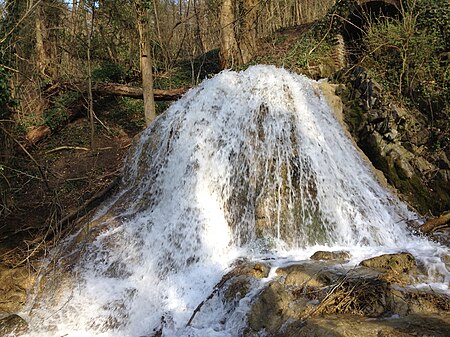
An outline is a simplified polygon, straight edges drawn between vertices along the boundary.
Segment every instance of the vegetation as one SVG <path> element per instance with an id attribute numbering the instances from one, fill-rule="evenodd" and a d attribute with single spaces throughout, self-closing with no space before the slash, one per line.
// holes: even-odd
<path id="1" fill-rule="evenodd" d="M 380 21 L 370 22 L 364 40 L 367 50 L 367 56 L 360 62 L 372 72 L 373 77 L 396 97 L 401 98 L 407 104 L 417 108 L 425 114 L 435 135 L 435 145 L 441 147 L 448 147 L 450 139 L 450 67 L 448 50 L 450 50 L 450 6 L 447 0 L 409 0 L 401 8 L 401 20 L 390 18 Z"/>

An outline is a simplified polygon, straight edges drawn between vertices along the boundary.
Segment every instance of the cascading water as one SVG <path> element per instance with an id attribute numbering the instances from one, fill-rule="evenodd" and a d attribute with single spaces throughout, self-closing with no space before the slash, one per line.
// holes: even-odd
<path id="1" fill-rule="evenodd" d="M 210 303 L 197 315 L 195 324 L 185 327 L 196 306 L 205 299 L 236 257 L 259 258 L 270 255 L 274 259 L 289 256 L 308 256 L 315 246 L 344 247 L 355 252 L 353 264 L 367 254 L 406 250 L 413 251 L 435 267 L 438 282 L 448 282 L 449 275 L 438 258 L 446 249 L 409 233 L 404 221 L 417 217 L 380 185 L 342 129 L 314 81 L 271 66 L 254 66 L 243 72 L 225 71 L 195 88 L 174 104 L 143 133 L 127 163 L 122 192 L 96 217 L 94 231 L 96 237 L 81 249 L 71 249 L 74 241 L 68 240 L 62 251 L 81 256 L 78 263 L 71 268 L 71 279 L 53 298 L 47 293 L 36 302 L 29 316 L 32 336 L 151 336 L 158 331 L 164 336 L 234 336 L 245 321 L 246 303 L 241 304 L 239 312 L 228 313 L 221 303 Z"/>

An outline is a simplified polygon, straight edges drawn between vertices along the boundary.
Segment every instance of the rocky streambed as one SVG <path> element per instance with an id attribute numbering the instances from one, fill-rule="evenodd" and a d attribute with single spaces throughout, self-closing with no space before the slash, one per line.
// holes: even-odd
<path id="1" fill-rule="evenodd" d="M 242 301 L 248 301 L 247 325 L 242 331 L 236 331 L 236 336 L 334 336 L 338 337 L 357 336 L 396 336 L 400 337 L 413 336 L 447 336 L 450 329 L 450 299 L 446 291 L 436 291 L 429 287 L 416 287 L 415 284 L 425 277 L 422 267 L 410 253 L 386 254 L 368 259 L 353 267 L 346 267 L 345 262 L 350 256 L 349 251 L 330 252 L 318 251 L 309 260 L 293 262 L 285 262 L 283 266 L 275 267 L 271 265 L 271 261 L 251 262 L 242 260 L 222 279 L 208 299 L 197 308 L 189 323 L 195 326 L 196 316 L 202 316 L 202 306 L 207 306 L 207 301 L 215 297 L 221 298 L 230 312 L 242 306 Z M 259 283 L 259 290 L 255 293 L 255 285 Z"/>

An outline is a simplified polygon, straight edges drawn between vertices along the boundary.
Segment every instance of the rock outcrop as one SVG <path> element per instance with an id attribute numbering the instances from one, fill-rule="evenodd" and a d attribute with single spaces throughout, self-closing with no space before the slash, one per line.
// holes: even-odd
<path id="1" fill-rule="evenodd" d="M 250 302 L 246 320 L 246 327 L 240 335 L 250 337 L 263 335 L 277 337 L 286 336 L 365 336 L 372 337 L 389 336 L 393 337 L 428 336 L 444 337 L 450 327 L 450 318 L 447 313 L 450 308 L 450 299 L 448 295 L 427 289 L 421 290 L 410 286 L 413 278 L 407 275 L 419 275 L 414 257 L 409 253 L 399 253 L 379 256 L 362 261 L 359 266 L 350 268 L 328 261 L 299 261 L 277 269 L 268 277 L 269 264 L 250 263 L 243 261 L 234 269 L 228 273 L 225 282 L 221 282 L 207 301 L 218 295 L 230 311 L 237 309 L 239 301 Z M 325 256 L 323 252 L 318 252 L 312 256 Z M 253 296 L 248 286 L 253 285 Z M 201 308 L 195 313 L 202 316 Z M 254 295 L 254 289 L 261 289 Z"/>
<path id="2" fill-rule="evenodd" d="M 375 167 L 383 172 L 388 182 L 399 191 L 403 199 L 423 214 L 430 214 L 438 215 L 450 209 L 450 164 L 448 151 L 436 148 L 425 116 L 418 111 L 397 106 L 386 97 L 381 85 L 375 82 L 368 74 L 366 70 L 360 67 L 356 67 L 348 74 L 344 70 L 336 75 L 337 82 L 344 83 L 337 88 L 336 93 L 343 99 L 345 119 L 353 136 L 359 146 L 373 163 Z"/>

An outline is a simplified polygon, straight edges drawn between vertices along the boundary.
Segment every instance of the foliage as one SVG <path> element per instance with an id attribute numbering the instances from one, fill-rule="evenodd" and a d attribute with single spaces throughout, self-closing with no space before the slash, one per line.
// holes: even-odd
<path id="1" fill-rule="evenodd" d="M 126 74 L 125 70 L 124 70 L 122 65 L 116 63 L 108 62 L 103 62 L 100 66 L 96 68 L 92 71 L 92 75 L 93 81 L 110 82 L 121 83 L 125 82 Z"/>
<path id="2" fill-rule="evenodd" d="M 271 43 L 271 47 L 267 49 L 267 54 L 262 52 L 259 57 L 255 58 L 254 63 L 258 63 L 273 64 L 279 67 L 283 67 L 306 75 L 313 78 L 330 77 L 334 67 L 334 62 L 331 56 L 333 47 L 328 40 L 319 38 L 312 30 L 301 33 L 293 39 L 287 37 L 283 31 L 276 33 Z"/>
<path id="3" fill-rule="evenodd" d="M 44 113 L 44 123 L 48 126 L 53 130 L 57 129 L 63 122 L 67 120 L 68 116 L 67 110 L 77 102 L 81 95 L 77 92 L 72 91 L 68 91 L 56 97 L 51 108 L 46 110 Z"/>
<path id="4" fill-rule="evenodd" d="M 411 104 L 423 111 L 425 111 L 432 127 L 437 127 L 440 131 L 448 130 L 450 102 L 450 73 L 448 60 L 443 59 L 449 43 L 445 36 L 448 36 L 449 26 L 449 6 L 445 0 L 427 0 L 421 1 L 409 0 L 402 10 L 402 20 L 387 20 L 372 23 L 369 27 L 365 37 L 368 53 L 363 62 L 364 66 L 372 70 L 374 78 L 381 83 L 393 94 L 399 98 L 404 97 L 405 103 Z"/>
<path id="5" fill-rule="evenodd" d="M 429 31 L 438 36 L 442 39 L 442 45 L 447 52 L 450 48 L 450 3 L 446 0 L 422 0 L 415 4 L 417 8 L 416 11 L 421 14 L 417 17 L 417 24 L 420 29 Z"/>
<path id="6" fill-rule="evenodd" d="M 143 100 L 136 99 L 125 97 L 118 97 L 114 103 L 114 108 L 108 109 L 109 118 L 113 120 L 118 124 L 122 126 L 126 131 L 131 133 L 135 133 L 145 128 L 145 123 L 143 111 L 144 111 L 144 104 Z"/>

